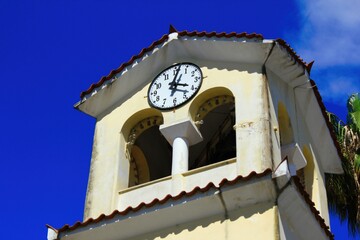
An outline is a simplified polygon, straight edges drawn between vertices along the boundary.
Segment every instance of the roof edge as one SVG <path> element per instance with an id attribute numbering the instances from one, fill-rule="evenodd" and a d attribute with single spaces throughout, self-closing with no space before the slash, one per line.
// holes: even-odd
<path id="1" fill-rule="evenodd" d="M 328 128 L 329 132 L 335 146 L 339 159 L 341 160 L 343 157 L 341 150 L 341 148 L 337 140 L 337 138 L 333 127 L 329 120 L 327 115 L 326 112 L 326 108 L 322 100 L 322 98 L 316 84 L 314 80 L 310 79 L 311 88 L 312 88 L 323 116 L 326 124 Z"/>
<path id="2" fill-rule="evenodd" d="M 86 90 L 82 92 L 81 91 L 80 98 L 81 98 L 90 93 L 96 88 L 101 86 L 105 81 L 109 80 L 114 77 L 117 73 L 121 72 L 124 68 L 132 64 L 135 60 L 140 58 L 147 52 L 152 50 L 158 45 L 164 42 L 169 38 L 169 34 L 165 34 L 158 40 L 152 43 L 149 47 L 145 48 L 142 49 L 139 54 L 133 56 L 126 62 L 119 66 L 121 67 L 111 71 L 107 76 L 103 76 L 98 82 L 93 84 Z"/>
<path id="3" fill-rule="evenodd" d="M 195 37 L 193 36 L 212 38 L 212 37 L 221 38 L 233 38 L 231 37 L 239 38 L 243 38 L 252 39 L 256 38 L 260 40 L 264 40 L 264 38 L 261 34 L 253 33 L 249 34 L 245 32 L 240 33 L 232 32 L 228 33 L 222 32 L 218 33 L 214 31 L 210 32 L 202 31 L 200 32 L 195 30 L 191 32 L 187 31 L 177 31 L 171 24 L 170 26 L 169 33 L 162 36 L 159 40 L 155 41 L 148 47 L 141 50 L 139 54 L 133 56 L 126 62 L 120 65 L 120 67 L 111 71 L 107 76 L 104 76 L 96 83 L 91 84 L 89 88 L 81 92 L 80 96 L 81 100 L 79 103 L 82 103 L 85 96 L 91 93 L 94 89 L 99 87 L 107 81 L 113 78 L 117 74 L 121 72 L 126 67 L 132 64 L 136 60 L 141 58 L 147 52 L 151 51 L 157 46 L 163 43 L 168 40 L 171 33 L 178 33 L 179 36 L 184 36 Z M 74 104 L 77 105 L 79 104 Z"/>
<path id="4" fill-rule="evenodd" d="M 203 193 L 208 191 L 211 189 L 218 189 L 225 185 L 233 185 L 239 182 L 243 182 L 262 177 L 272 174 L 272 170 L 269 168 L 260 173 L 257 173 L 253 171 L 248 175 L 244 177 L 245 176 L 238 176 L 232 180 L 229 180 L 225 178 L 220 182 L 218 188 L 213 182 L 209 182 L 204 188 L 196 187 L 192 190 L 187 192 L 183 191 L 178 194 L 174 196 L 167 194 L 164 198 L 160 199 L 157 198 L 152 200 L 151 202 L 147 203 L 142 202 L 138 206 L 134 207 L 129 207 L 122 211 L 116 210 L 112 212 L 112 213 L 108 215 L 102 214 L 98 217 L 94 219 L 90 218 L 83 222 L 78 221 L 71 226 L 67 224 L 57 230 L 58 234 L 68 231 L 72 231 L 78 228 L 87 226 L 88 225 L 99 222 L 103 220 L 108 220 L 120 215 L 124 216 L 131 212 L 136 212 L 143 208 L 149 208 L 154 206 L 158 204 L 163 204 L 170 200 L 176 200 L 180 199 L 184 197 L 190 197 L 200 192 Z"/>
<path id="5" fill-rule="evenodd" d="M 310 195 L 306 192 L 305 188 L 302 184 L 299 178 L 300 177 L 294 176 L 292 177 L 292 181 L 296 187 L 298 191 L 303 197 L 305 201 L 309 207 L 311 212 L 313 213 L 315 218 L 320 225 L 320 227 L 324 230 L 326 235 L 331 239 L 333 240 L 334 238 L 334 234 L 330 231 L 330 227 L 326 224 L 324 219 L 321 217 L 320 213 L 315 207 L 315 203 L 310 199 Z"/>
<path id="6" fill-rule="evenodd" d="M 274 41 L 277 43 L 281 46 L 287 50 L 287 51 L 295 61 L 299 64 L 310 74 L 310 71 L 314 61 L 308 64 L 305 62 L 285 40 L 279 38 Z"/>

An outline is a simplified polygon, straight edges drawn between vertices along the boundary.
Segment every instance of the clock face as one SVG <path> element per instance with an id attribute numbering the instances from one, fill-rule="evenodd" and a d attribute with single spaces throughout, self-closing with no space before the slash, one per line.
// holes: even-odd
<path id="1" fill-rule="evenodd" d="M 201 86 L 202 80 L 202 73 L 199 67 L 192 63 L 180 63 L 169 67 L 157 75 L 151 84 L 148 91 L 148 100 L 150 105 L 155 108 L 163 110 L 172 109 L 184 104 L 192 98 L 199 90 Z"/>

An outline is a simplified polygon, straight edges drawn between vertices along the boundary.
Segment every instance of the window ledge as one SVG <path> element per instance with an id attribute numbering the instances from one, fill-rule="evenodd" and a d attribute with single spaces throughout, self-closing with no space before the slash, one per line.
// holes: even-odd
<path id="1" fill-rule="evenodd" d="M 181 174 L 184 176 L 187 176 L 195 174 L 201 172 L 205 171 L 222 166 L 237 162 L 236 161 L 236 158 L 232 158 L 227 160 L 226 160 L 216 163 L 208 165 L 194 169 L 191 170 Z"/>
<path id="2" fill-rule="evenodd" d="M 158 179 L 144 183 L 127 188 L 120 191 L 119 190 L 119 194 L 121 194 L 135 190 L 141 188 L 151 185 L 161 182 L 169 180 L 171 180 L 172 176 L 170 175 L 159 179 Z"/>
<path id="3" fill-rule="evenodd" d="M 149 203 L 156 199 L 161 199 L 169 195 L 175 196 L 176 195 L 183 191 L 191 191 L 195 188 L 199 187 L 201 188 L 207 186 L 210 182 L 217 186 L 224 178 L 231 179 L 237 177 L 236 164 L 236 158 L 233 158 L 213 164 L 194 169 L 184 173 L 172 176 L 169 176 L 149 182 L 127 188 L 119 191 L 117 202 L 117 210 L 123 210 L 129 207 L 136 207 L 143 203 Z"/>

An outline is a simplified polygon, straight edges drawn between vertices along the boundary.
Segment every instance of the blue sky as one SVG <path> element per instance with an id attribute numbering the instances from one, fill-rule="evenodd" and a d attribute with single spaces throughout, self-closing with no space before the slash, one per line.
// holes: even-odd
<path id="1" fill-rule="evenodd" d="M 360 91 L 360 82 L 358 78 L 360 71 L 359 33 L 360 16 L 357 12 L 360 7 L 360 2 L 354 0 L 342 1 L 338 0 L 258 1 L 176 1 L 95 1 L 74 0 L 70 1 L 38 0 L 27 1 L 11 0 L 0 0 L 0 79 L 1 83 L 0 106 L 2 131 L 0 135 L 1 164 L 0 173 L 0 195 L 2 239 L 46 239 L 46 222 L 57 228 L 82 219 L 95 120 L 88 116 L 73 109 L 73 104 L 78 101 L 80 92 L 123 63 L 168 32 L 169 24 L 173 24 L 178 30 L 261 33 L 267 39 L 284 38 L 306 62 L 316 60 L 310 76 L 316 81 L 328 110 L 337 114 L 345 121 L 346 111 L 346 99 L 351 93 Z M 346 227 L 341 227 L 333 217 L 332 230 L 338 239 L 347 239 Z"/>

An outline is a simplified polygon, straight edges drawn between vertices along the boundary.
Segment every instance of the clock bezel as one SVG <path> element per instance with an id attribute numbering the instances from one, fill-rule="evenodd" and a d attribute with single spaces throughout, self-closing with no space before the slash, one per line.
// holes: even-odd
<path id="1" fill-rule="evenodd" d="M 202 85 L 203 79 L 203 74 L 201 68 L 197 65 L 191 62 L 181 62 L 172 65 L 164 69 L 158 74 L 153 79 L 149 86 L 148 90 L 147 95 L 148 104 L 153 108 L 164 111 L 168 111 L 176 109 L 186 104 L 190 101 L 196 96 L 200 89 Z M 190 95 L 188 99 L 187 99 L 183 102 L 171 107 L 159 107 L 154 105 L 150 99 L 150 90 L 154 83 L 157 78 L 170 69 L 180 65 L 187 65 L 185 64 L 191 65 L 198 69 L 200 73 L 200 82 L 197 89 Z"/>

